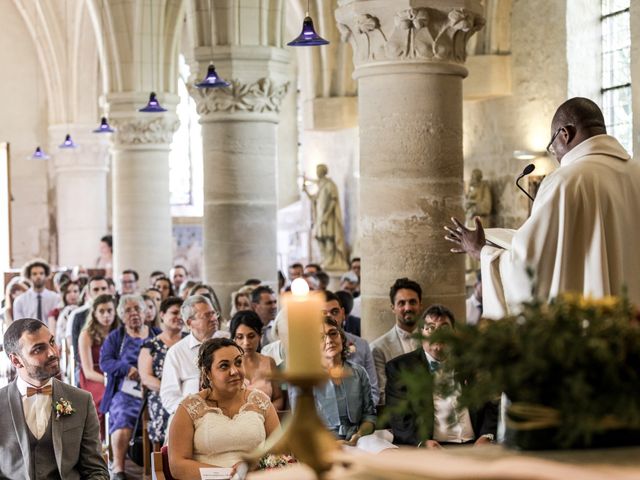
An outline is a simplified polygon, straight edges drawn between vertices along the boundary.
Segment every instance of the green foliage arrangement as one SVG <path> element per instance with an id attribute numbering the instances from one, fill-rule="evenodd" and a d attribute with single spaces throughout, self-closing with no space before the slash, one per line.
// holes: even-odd
<path id="1" fill-rule="evenodd" d="M 477 326 L 460 325 L 455 329 L 437 330 L 429 340 L 444 342 L 449 350 L 447 365 L 457 376 L 476 379 L 462 392 L 460 405 L 478 407 L 505 392 L 512 402 L 508 415 L 512 428 L 526 430 L 551 429 L 554 433 L 553 443 L 563 449 L 577 444 L 589 446 L 594 435 L 617 429 L 640 429 L 640 327 L 626 298 L 609 297 L 599 300 L 592 300 L 578 295 L 564 294 L 548 304 L 535 301 L 525 304 L 522 314 L 497 321 L 483 321 Z M 409 382 L 414 390 L 424 379 L 410 378 Z"/>

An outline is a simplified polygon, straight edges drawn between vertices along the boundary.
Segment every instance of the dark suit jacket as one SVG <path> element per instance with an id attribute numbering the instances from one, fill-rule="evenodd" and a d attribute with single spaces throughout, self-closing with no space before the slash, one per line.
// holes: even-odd
<path id="1" fill-rule="evenodd" d="M 431 373 L 426 356 L 422 347 L 414 351 L 395 358 L 386 363 L 386 401 L 387 409 L 395 407 L 402 399 L 406 398 L 406 388 L 400 383 L 400 371 L 412 370 L 425 375 L 431 375 Z M 399 444 L 417 445 L 422 441 L 433 438 L 433 429 L 427 439 L 419 438 L 415 419 L 418 412 L 407 412 L 403 415 L 396 415 L 392 416 L 390 423 L 394 436 L 394 443 Z M 494 403 L 487 403 L 481 410 L 468 409 L 476 438 L 482 435 L 490 433 L 495 435 L 497 429 L 498 405 Z M 432 401 L 433 397 L 432 392 L 424 392 Z M 464 388 L 464 382 L 461 382 L 462 388 Z"/>
<path id="2" fill-rule="evenodd" d="M 55 415 L 51 418 L 54 452 L 60 477 L 65 480 L 91 479 L 108 480 L 109 474 L 101 450 L 98 419 L 91 395 L 87 392 L 63 383 L 54 378 L 52 402 L 58 401 L 61 397 L 70 402 L 75 411 L 71 414 L 56 419 Z M 21 480 L 31 480 L 29 470 L 31 453 L 29 440 L 28 427 L 25 420 L 21 396 L 15 381 L 0 389 L 0 407 L 2 411 L 0 417 L 0 479 Z"/>
<path id="3" fill-rule="evenodd" d="M 343 329 L 347 332 L 351 333 L 359 337 L 361 336 L 361 318 L 355 316 L 349 315 L 346 319 L 344 323 Z"/>

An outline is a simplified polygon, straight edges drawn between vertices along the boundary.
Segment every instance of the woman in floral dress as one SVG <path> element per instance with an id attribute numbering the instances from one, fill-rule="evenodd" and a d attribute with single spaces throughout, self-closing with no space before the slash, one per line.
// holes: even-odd
<path id="1" fill-rule="evenodd" d="M 143 386 L 148 389 L 148 405 L 149 413 L 148 432 L 150 440 L 154 447 L 154 451 L 159 451 L 164 442 L 169 414 L 162 406 L 159 393 L 160 387 L 160 380 L 162 373 L 167 349 L 184 337 L 182 330 L 183 322 L 179 313 L 183 300 L 177 297 L 169 297 L 160 304 L 160 316 L 162 333 L 144 343 L 140 352 L 138 360 L 138 368 Z"/>

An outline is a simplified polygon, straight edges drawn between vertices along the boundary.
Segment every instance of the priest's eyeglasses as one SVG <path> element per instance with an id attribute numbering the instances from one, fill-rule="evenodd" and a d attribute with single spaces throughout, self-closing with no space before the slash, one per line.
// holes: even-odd
<path id="1" fill-rule="evenodd" d="M 561 130 L 572 125 L 566 125 L 558 128 L 552 136 L 551 139 L 546 148 L 546 151 L 550 154 L 556 155 L 555 154 L 555 149 L 553 148 L 553 144 L 555 140 L 559 134 Z"/>

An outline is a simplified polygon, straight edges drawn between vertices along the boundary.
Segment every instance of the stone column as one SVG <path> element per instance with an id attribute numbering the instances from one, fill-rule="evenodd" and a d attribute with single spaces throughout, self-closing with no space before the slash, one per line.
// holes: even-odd
<path id="1" fill-rule="evenodd" d="M 419 282 L 424 289 L 423 304 L 441 303 L 451 308 L 459 319 L 464 319 L 464 258 L 449 253 L 450 245 L 444 239 L 443 227 L 452 215 L 463 219 L 462 80 L 468 72 L 463 65 L 467 39 L 484 24 L 480 2 L 475 0 L 452 0 L 445 2 L 433 0 L 343 0 L 335 14 L 342 34 L 350 40 L 354 51 L 355 77 L 358 81 L 360 145 L 360 241 L 362 257 L 363 331 L 365 338 L 374 339 L 393 325 L 388 291 L 395 278 L 408 277 Z"/>
<path id="2" fill-rule="evenodd" d="M 229 88 L 202 90 L 191 86 L 191 94 L 195 98 L 202 128 L 204 171 L 204 278 L 216 291 L 225 315 L 230 311 L 230 294 L 241 286 L 249 278 L 257 278 L 277 291 L 277 194 L 276 181 L 278 116 L 281 102 L 288 90 L 287 73 L 288 53 L 276 47 L 219 48 L 223 57 L 216 59 L 217 71 L 232 84 Z M 200 71 L 206 71 L 207 59 L 201 63 Z"/>
<path id="3" fill-rule="evenodd" d="M 56 211 L 58 246 L 58 265 L 65 266 L 81 265 L 87 267 L 93 267 L 98 256 L 99 239 L 107 233 L 107 177 L 109 161 L 109 137 L 104 135 L 92 134 L 95 125 L 75 125 L 71 128 L 67 125 L 54 125 L 49 128 L 49 135 L 52 140 L 49 150 L 53 160 L 56 190 Z M 68 132 L 79 146 L 74 149 L 63 149 L 57 148 Z"/>
<path id="4" fill-rule="evenodd" d="M 114 260 L 113 269 L 115 277 L 125 268 L 132 268 L 138 272 L 143 285 L 152 270 L 168 271 L 172 262 L 172 226 L 169 190 L 169 163 L 168 159 L 172 138 L 179 124 L 175 111 L 178 99 L 175 95 L 158 96 L 159 101 L 168 111 L 164 113 L 141 113 L 136 111 L 148 100 L 148 94 L 108 94 L 111 121 L 116 130 L 114 134 L 112 184 Z"/>

